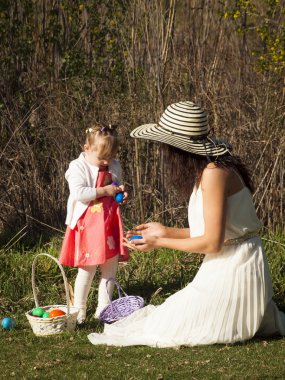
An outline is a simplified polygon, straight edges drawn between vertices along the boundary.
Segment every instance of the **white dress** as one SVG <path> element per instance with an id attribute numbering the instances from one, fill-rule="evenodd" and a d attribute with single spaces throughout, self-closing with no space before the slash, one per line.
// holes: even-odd
<path id="1" fill-rule="evenodd" d="M 266 337 L 277 334 L 285 335 L 285 314 L 280 311 L 272 300 L 272 285 L 266 256 L 263 249 L 261 239 L 257 236 L 243 241 L 237 241 L 232 245 L 225 245 L 220 253 L 214 254 L 206 254 L 199 270 L 192 282 L 183 289 L 171 296 L 162 304 L 158 306 L 149 305 L 135 312 L 124 319 L 110 325 L 105 324 L 103 334 L 91 333 L 88 337 L 91 342 L 96 345 L 103 344 L 119 346 L 144 345 L 156 347 L 177 347 L 181 345 L 193 346 L 220 343 L 231 343 L 247 340 L 258 334 Z M 234 239 L 257 230 L 262 226 L 256 215 L 249 189 L 245 187 L 227 199 L 227 210 L 225 239 Z M 189 204 L 188 214 L 191 237 L 200 236 L 204 234 L 203 205 L 202 191 L 200 187 L 192 193 Z"/>

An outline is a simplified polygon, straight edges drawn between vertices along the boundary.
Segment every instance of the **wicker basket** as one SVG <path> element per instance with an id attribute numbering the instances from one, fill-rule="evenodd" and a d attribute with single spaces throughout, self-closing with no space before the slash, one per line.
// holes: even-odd
<path id="1" fill-rule="evenodd" d="M 113 278 L 109 278 L 106 284 L 106 290 L 108 295 L 109 301 L 109 305 L 105 307 L 102 311 L 99 316 L 99 320 L 106 323 L 112 323 L 126 317 L 144 306 L 144 301 L 142 297 L 138 296 L 128 296 L 123 290 L 117 281 Z M 119 298 L 113 301 L 111 301 L 108 290 L 108 285 L 109 281 L 113 281 L 117 287 Z"/>
<path id="2" fill-rule="evenodd" d="M 63 310 L 66 314 L 62 316 L 51 318 L 37 318 L 32 315 L 32 310 L 25 313 L 35 335 L 40 336 L 47 336 L 62 333 L 66 331 L 70 331 L 74 330 L 77 322 L 78 309 L 72 306 L 70 306 L 70 302 L 68 284 L 63 267 L 56 258 L 48 254 L 42 253 L 37 255 L 34 259 L 32 266 L 32 286 L 33 294 L 35 302 L 35 307 L 41 307 L 45 311 L 49 312 L 53 309 L 59 309 Z M 35 269 L 37 258 L 40 256 L 46 256 L 50 258 L 56 262 L 60 269 L 63 277 L 65 287 L 66 299 L 66 305 L 57 305 L 39 306 L 35 285 Z"/>

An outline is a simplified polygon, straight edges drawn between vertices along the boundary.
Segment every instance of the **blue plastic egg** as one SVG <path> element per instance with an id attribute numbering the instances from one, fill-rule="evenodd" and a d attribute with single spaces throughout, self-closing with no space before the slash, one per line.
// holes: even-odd
<path id="1" fill-rule="evenodd" d="M 123 192 L 119 192 L 121 193 L 117 193 L 115 196 L 115 198 L 116 202 L 120 203 L 124 200 L 124 196 Z"/>
<path id="2" fill-rule="evenodd" d="M 142 236 L 140 235 L 133 235 L 135 236 L 131 236 L 129 239 L 129 241 L 131 241 L 135 239 L 142 239 Z"/>
<path id="3" fill-rule="evenodd" d="M 9 317 L 5 317 L 2 321 L 1 325 L 4 330 L 10 330 L 15 327 L 15 323 L 14 319 L 13 319 Z"/>

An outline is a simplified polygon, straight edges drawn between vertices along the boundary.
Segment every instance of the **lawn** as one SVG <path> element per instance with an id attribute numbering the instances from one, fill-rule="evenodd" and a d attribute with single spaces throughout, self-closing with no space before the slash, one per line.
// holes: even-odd
<path id="1" fill-rule="evenodd" d="M 192 347 L 182 347 L 178 349 L 159 349 L 147 347 L 116 347 L 92 346 L 87 339 L 88 333 L 98 329 L 96 322 L 90 322 L 84 328 L 71 333 L 50 337 L 35 337 L 28 326 L 20 329 L 16 329 L 10 333 L 2 333 L 0 342 L 2 347 L 1 362 L 1 379 L 19 378 L 24 379 L 112 379 L 129 380 L 134 379 L 230 379 L 285 379 L 285 339 L 278 339 L 263 341 L 252 341 L 241 344 Z"/>

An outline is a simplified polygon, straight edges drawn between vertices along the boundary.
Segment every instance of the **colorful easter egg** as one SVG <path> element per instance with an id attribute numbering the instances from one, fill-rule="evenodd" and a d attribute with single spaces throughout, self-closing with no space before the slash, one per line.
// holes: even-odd
<path id="1" fill-rule="evenodd" d="M 124 193 L 122 192 L 120 192 L 116 194 L 115 197 L 116 202 L 121 203 L 124 199 Z M 112 184 L 112 185 L 117 186 L 119 185 L 117 183 L 113 181 Z"/>
<path id="2" fill-rule="evenodd" d="M 38 317 L 42 317 L 44 313 L 44 310 L 42 308 L 38 307 L 36 309 L 35 307 L 32 311 L 32 315 Z"/>
<path id="3" fill-rule="evenodd" d="M 119 192 L 121 193 L 117 193 L 115 196 L 115 198 L 116 202 L 120 203 L 124 200 L 124 196 L 123 192 Z"/>
<path id="4" fill-rule="evenodd" d="M 15 327 L 15 322 L 13 318 L 9 317 L 5 317 L 2 321 L 1 324 L 3 329 L 6 330 L 10 330 Z"/>
<path id="5" fill-rule="evenodd" d="M 137 239 L 142 239 L 142 236 L 140 235 L 133 235 L 135 236 L 131 236 L 129 239 L 129 241 L 131 241 Z"/>
<path id="6" fill-rule="evenodd" d="M 54 309 L 50 311 L 50 316 L 48 317 L 52 318 L 62 316 L 66 314 L 63 310 L 59 309 Z"/>

